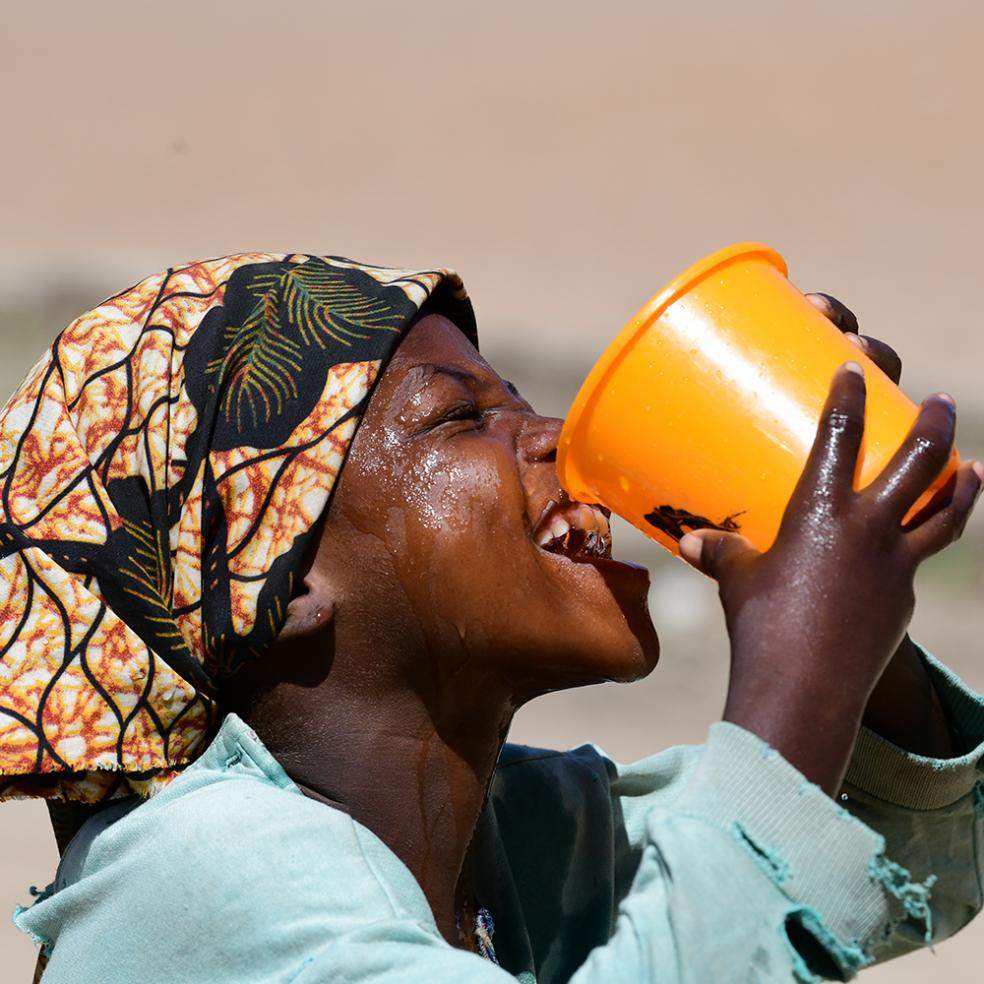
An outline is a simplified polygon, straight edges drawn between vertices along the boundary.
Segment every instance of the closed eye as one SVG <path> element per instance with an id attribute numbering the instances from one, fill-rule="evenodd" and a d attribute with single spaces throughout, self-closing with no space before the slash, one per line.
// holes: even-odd
<path id="1" fill-rule="evenodd" d="M 454 406 L 442 413 L 437 423 L 439 425 L 456 421 L 471 420 L 479 422 L 483 422 L 484 416 L 482 412 L 475 403 L 462 403 Z"/>

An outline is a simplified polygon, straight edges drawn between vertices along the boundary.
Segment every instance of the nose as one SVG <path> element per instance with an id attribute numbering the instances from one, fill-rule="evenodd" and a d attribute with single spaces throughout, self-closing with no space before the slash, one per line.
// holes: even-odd
<path id="1" fill-rule="evenodd" d="M 563 420 L 557 418 L 534 416 L 525 423 L 520 438 L 519 446 L 523 457 L 527 463 L 552 463 L 556 461 L 556 453 Z"/>

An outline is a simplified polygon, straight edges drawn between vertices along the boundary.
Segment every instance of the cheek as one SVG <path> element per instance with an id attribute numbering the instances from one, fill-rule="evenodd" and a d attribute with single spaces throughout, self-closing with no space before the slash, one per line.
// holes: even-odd
<path id="1" fill-rule="evenodd" d="M 418 611 L 430 611 L 432 621 L 449 623 L 471 634 L 485 621 L 497 621 L 492 601 L 504 593 L 503 571 L 509 571 L 508 586 L 522 582 L 528 590 L 537 573 L 526 530 L 525 498 L 511 450 L 489 443 L 467 454 L 449 455 L 438 449 L 429 451 L 413 462 L 407 462 L 400 485 L 401 497 L 390 509 L 389 538 L 392 543 L 398 530 L 402 544 L 398 564 L 402 583 Z"/>
<path id="2" fill-rule="evenodd" d="M 405 506 L 414 524 L 445 540 L 468 540 L 471 534 L 480 539 L 493 527 L 522 523 L 522 494 L 514 463 L 509 461 L 503 452 L 494 446 L 481 453 L 449 455 L 442 450 L 432 449 L 406 467 L 401 484 Z"/>

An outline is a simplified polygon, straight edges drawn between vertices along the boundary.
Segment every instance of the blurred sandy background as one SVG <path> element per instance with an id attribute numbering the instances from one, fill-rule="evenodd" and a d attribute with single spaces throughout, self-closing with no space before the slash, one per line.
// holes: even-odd
<path id="1" fill-rule="evenodd" d="M 860 313 L 865 330 L 893 342 L 904 355 L 906 388 L 915 396 L 946 386 L 961 406 L 962 451 L 984 455 L 984 398 L 979 317 L 984 129 L 981 124 L 983 6 L 967 2 L 789 3 L 717 0 L 660 11 L 654 3 L 454 3 L 238 3 L 4 5 L 0 14 L 0 183 L 0 400 L 5 398 L 57 329 L 100 298 L 176 261 L 251 249 L 331 252 L 394 265 L 451 264 L 460 270 L 475 300 L 487 354 L 541 407 L 562 415 L 581 377 L 614 329 L 664 280 L 707 251 L 738 239 L 763 239 L 783 252 L 800 287 L 834 292 Z M 512 737 L 557 747 L 593 740 L 624 760 L 679 741 L 698 741 L 723 707 L 727 651 L 713 586 L 621 527 L 620 552 L 653 566 L 653 608 L 663 640 L 663 662 L 650 680 L 630 688 L 603 688 L 548 698 L 524 711 Z M 984 521 L 977 517 L 964 541 L 922 574 L 916 634 L 978 688 L 984 687 L 980 640 L 984 624 Z M 0 808 L 0 910 L 28 900 L 27 886 L 48 882 L 56 857 L 43 806 L 15 803 Z M 863 974 L 867 982 L 978 981 L 984 969 L 983 920 L 938 949 Z M 34 949 L 2 919 L 0 980 L 30 981 Z"/>

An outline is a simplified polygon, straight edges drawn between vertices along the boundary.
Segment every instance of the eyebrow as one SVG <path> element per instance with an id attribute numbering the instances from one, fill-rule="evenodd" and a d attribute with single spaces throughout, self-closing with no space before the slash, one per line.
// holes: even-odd
<path id="1" fill-rule="evenodd" d="M 495 375 L 479 375 L 475 373 L 458 367 L 440 363 L 428 363 L 417 366 L 424 374 L 424 384 L 437 375 L 442 375 L 459 381 L 467 385 L 476 386 L 497 386 L 501 382 L 516 396 L 518 392 L 512 383 Z"/>
<path id="2" fill-rule="evenodd" d="M 516 386 L 510 381 L 496 375 L 485 376 L 454 366 L 442 363 L 422 363 L 414 368 L 423 376 L 421 382 L 424 387 L 437 376 L 444 376 L 459 381 L 470 388 L 478 386 L 498 386 L 501 382 L 515 398 L 522 399 Z"/>
<path id="3" fill-rule="evenodd" d="M 425 374 L 428 378 L 434 375 L 445 375 L 466 383 L 474 383 L 483 381 L 472 373 L 460 368 L 438 363 L 423 364 L 419 367 Z"/>

